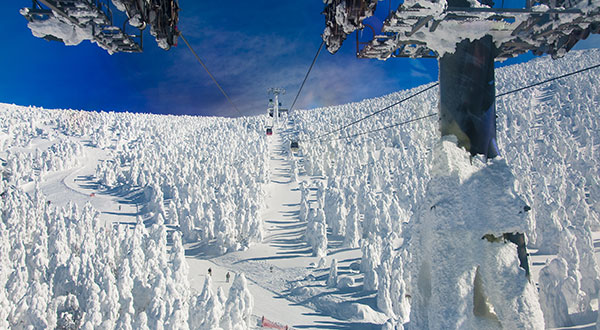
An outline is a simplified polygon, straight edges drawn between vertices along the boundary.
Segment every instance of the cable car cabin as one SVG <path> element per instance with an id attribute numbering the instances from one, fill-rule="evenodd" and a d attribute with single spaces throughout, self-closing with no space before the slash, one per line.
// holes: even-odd
<path id="1" fill-rule="evenodd" d="M 298 141 L 291 141 L 290 145 L 290 149 L 294 152 L 298 152 L 299 148 L 299 144 Z"/>
<path id="2" fill-rule="evenodd" d="M 271 136 L 273 134 L 272 127 L 271 129 L 270 127 L 266 129 L 266 134 L 267 136 Z"/>

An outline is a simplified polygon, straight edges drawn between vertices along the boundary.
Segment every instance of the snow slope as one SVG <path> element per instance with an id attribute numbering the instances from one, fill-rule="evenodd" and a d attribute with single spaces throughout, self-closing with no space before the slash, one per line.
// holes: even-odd
<path id="1" fill-rule="evenodd" d="M 429 199 L 426 194 L 434 174 L 433 151 L 437 140 L 436 117 L 356 137 L 344 137 L 437 111 L 436 88 L 346 130 L 314 139 L 427 86 L 347 105 L 296 112 L 269 137 L 263 135 L 268 119 L 263 116 L 233 119 L 54 110 L 0 104 L 0 143 L 2 207 L 0 265 L 0 327 L 52 326 L 119 327 L 215 328 L 254 327 L 261 318 L 297 328 L 340 328 L 373 329 L 419 325 L 416 297 L 417 254 L 412 247 L 425 228 L 417 218 Z M 598 71 L 591 71 L 498 98 L 498 140 L 507 168 L 516 179 L 511 188 L 530 209 L 519 227 L 527 234 L 532 264 L 532 276 L 546 326 L 593 326 L 596 316 L 599 283 L 593 231 L 600 229 L 598 148 L 600 139 Z M 570 52 L 564 59 L 553 61 L 546 57 L 496 71 L 498 93 L 599 63 L 600 51 Z M 292 153 L 289 142 L 298 138 L 301 150 Z M 481 159 L 474 159 L 475 166 L 487 167 Z M 427 305 L 435 313 L 440 305 Z"/>

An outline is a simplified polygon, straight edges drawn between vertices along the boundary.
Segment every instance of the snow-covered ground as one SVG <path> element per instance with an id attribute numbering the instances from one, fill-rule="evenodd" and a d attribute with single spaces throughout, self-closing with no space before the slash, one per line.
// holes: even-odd
<path id="1" fill-rule="evenodd" d="M 595 255 L 600 239 L 599 141 L 600 137 L 598 71 L 590 71 L 497 99 L 498 138 L 503 158 L 490 164 L 476 158 L 461 162 L 461 151 L 439 144 L 435 117 L 354 138 L 343 137 L 437 111 L 437 89 L 432 90 L 341 132 L 318 139 L 314 138 L 381 108 L 426 86 L 348 105 L 294 112 L 268 136 L 263 133 L 270 120 L 264 116 L 233 119 L 54 110 L 0 104 L 1 209 L 0 234 L 0 327 L 23 328 L 28 327 L 144 328 L 255 328 L 262 318 L 299 329 L 432 328 L 462 319 L 462 328 L 510 327 L 503 313 L 513 310 L 531 325 L 545 322 L 547 327 L 594 328 L 598 307 L 599 271 Z M 599 63 L 600 51 L 571 52 L 564 60 L 553 61 L 546 57 L 496 71 L 498 93 Z M 503 267 L 518 279 L 510 291 L 521 285 L 526 308 L 497 306 L 498 295 L 488 292 L 491 267 Z M 512 265 L 517 261 L 516 247 L 501 238 L 505 232 L 524 231 L 528 239 L 532 284 L 529 290 L 523 269 L 490 262 L 476 253 L 493 253 Z M 466 194 L 461 201 L 439 187 L 455 187 L 456 191 L 469 191 L 488 175 L 502 177 L 503 191 L 485 190 L 489 197 Z M 448 277 L 470 273 L 465 298 L 450 297 L 449 280 L 423 276 L 423 270 L 432 268 Z M 450 307 L 467 311 L 440 320 L 436 313 L 448 312 Z M 475 256 L 458 255 L 450 249 L 476 249 Z M 461 223 L 474 219 L 474 225 L 456 229 L 456 215 Z M 467 212 L 468 206 L 483 202 L 491 206 Z M 300 151 L 289 150 L 291 140 L 300 140 Z M 432 229 L 439 225 L 449 230 L 445 236 Z M 425 297 L 435 282 L 435 300 Z M 486 238 L 469 244 L 470 234 Z M 444 212 L 445 204 L 458 209 Z M 458 259 L 464 269 L 454 267 Z"/>

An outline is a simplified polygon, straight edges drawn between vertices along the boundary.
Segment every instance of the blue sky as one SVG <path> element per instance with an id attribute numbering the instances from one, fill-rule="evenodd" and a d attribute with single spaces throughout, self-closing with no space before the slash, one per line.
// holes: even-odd
<path id="1" fill-rule="evenodd" d="M 87 41 L 77 46 L 67 46 L 34 37 L 28 28 L 26 19 L 19 14 L 19 9 L 31 5 L 29 0 L 13 0 L 0 2 L 0 16 L 3 22 L 2 47 L 0 58 L 3 68 L 0 80 L 0 102 L 56 108 L 172 114 L 238 116 L 180 39 L 179 46 L 167 51 L 160 49 L 146 31 L 143 54 L 110 54 Z M 268 87 L 284 87 L 288 92 L 282 98 L 283 105 L 289 107 L 321 41 L 320 36 L 324 27 L 323 4 L 321 0 L 297 1 L 208 1 L 180 0 L 180 29 L 244 115 L 255 115 L 266 111 L 268 97 L 266 91 Z M 336 55 L 322 52 L 297 103 L 295 108 L 309 108 L 346 103 L 383 95 L 437 80 L 437 62 L 433 60 L 392 59 L 385 61 L 359 59 L 355 57 L 355 37 L 351 35 Z M 597 46 L 598 37 L 579 45 L 583 48 Z M 508 63 L 531 59 L 529 54 Z"/>

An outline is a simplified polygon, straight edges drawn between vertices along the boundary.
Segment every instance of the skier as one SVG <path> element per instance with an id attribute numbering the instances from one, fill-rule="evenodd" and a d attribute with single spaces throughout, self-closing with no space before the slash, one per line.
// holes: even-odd
<path id="1" fill-rule="evenodd" d="M 208 275 L 211 276 L 212 276 L 212 269 L 210 268 L 208 268 Z"/>
<path id="2" fill-rule="evenodd" d="M 228 271 L 226 274 L 226 283 L 229 283 L 230 275 L 230 274 Z"/>

